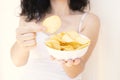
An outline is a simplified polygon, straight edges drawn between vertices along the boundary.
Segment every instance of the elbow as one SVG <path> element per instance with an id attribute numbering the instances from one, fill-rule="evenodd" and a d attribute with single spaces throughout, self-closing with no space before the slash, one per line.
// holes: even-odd
<path id="1" fill-rule="evenodd" d="M 11 56 L 11 60 L 14 66 L 15 65 L 17 67 L 21 67 L 27 64 L 27 62 L 23 61 L 21 60 L 23 59 L 17 59 L 13 56 Z"/>
<path id="2" fill-rule="evenodd" d="M 22 64 L 18 63 L 20 64 L 16 63 L 15 66 L 17 67 L 21 67 L 26 65 L 24 64 Z"/>
<path id="3" fill-rule="evenodd" d="M 14 66 L 15 65 L 17 67 L 21 67 L 27 64 L 27 59 L 21 58 L 23 57 L 17 56 L 15 55 L 11 49 L 11 60 Z"/>
<path id="4" fill-rule="evenodd" d="M 13 60 L 13 64 L 17 67 L 21 67 L 26 65 L 26 63 L 22 63 L 19 61 L 17 61 Z"/>
<path id="5" fill-rule="evenodd" d="M 24 65 L 16 64 L 14 65 L 17 67 L 22 67 Z"/>
<path id="6" fill-rule="evenodd" d="M 19 67 L 21 67 L 27 64 L 27 61 L 25 61 L 22 59 L 16 58 L 15 56 L 11 56 L 11 60 L 14 66 Z"/>

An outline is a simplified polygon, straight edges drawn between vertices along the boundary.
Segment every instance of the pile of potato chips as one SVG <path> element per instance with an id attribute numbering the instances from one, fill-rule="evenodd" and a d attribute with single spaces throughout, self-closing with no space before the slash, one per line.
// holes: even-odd
<path id="1" fill-rule="evenodd" d="M 89 46 L 90 42 L 90 40 L 82 35 L 81 35 L 75 31 L 70 31 L 66 32 L 62 32 L 52 36 L 48 39 L 46 40 L 45 44 L 49 47 L 57 50 L 64 51 L 79 50 Z"/>

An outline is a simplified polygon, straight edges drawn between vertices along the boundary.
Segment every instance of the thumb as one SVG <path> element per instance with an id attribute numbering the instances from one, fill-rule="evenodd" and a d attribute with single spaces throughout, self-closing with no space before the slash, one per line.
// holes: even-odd
<path id="1" fill-rule="evenodd" d="M 46 27 L 44 27 L 40 25 L 38 26 L 31 26 L 31 31 L 34 32 L 39 32 L 47 30 L 44 28 Z"/>

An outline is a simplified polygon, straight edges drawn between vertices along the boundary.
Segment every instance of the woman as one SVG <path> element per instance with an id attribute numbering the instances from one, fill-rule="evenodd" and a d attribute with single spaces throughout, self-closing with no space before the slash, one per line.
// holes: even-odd
<path id="1" fill-rule="evenodd" d="M 88 0 L 21 0 L 21 8 L 22 10 L 20 18 L 20 22 L 19 26 L 16 31 L 16 41 L 11 50 L 11 56 L 13 61 L 16 66 L 23 66 L 24 64 L 26 75 L 25 73 L 23 78 L 22 76 L 22 80 L 68 80 L 74 79 L 75 80 L 80 80 L 81 78 L 81 74 L 84 69 L 85 65 L 95 46 L 97 41 L 99 31 L 100 23 L 98 17 L 92 13 L 86 12 L 85 11 L 86 8 L 89 2 Z M 45 28 L 41 25 L 42 21 L 47 17 L 52 15 L 57 15 L 61 18 L 62 22 L 62 26 L 60 28 L 57 32 L 60 32 L 70 30 L 75 30 L 80 33 L 90 38 L 91 40 L 91 44 L 87 52 L 82 58 L 71 60 L 66 60 L 68 61 L 62 60 L 58 61 L 58 62 L 50 60 L 49 57 L 49 56 L 45 48 L 43 43 L 45 38 L 49 36 L 48 35 L 39 33 L 40 32 L 44 32 Z M 38 40 L 39 38 L 39 43 L 36 42 L 36 37 L 36 36 L 40 36 L 37 39 Z"/>

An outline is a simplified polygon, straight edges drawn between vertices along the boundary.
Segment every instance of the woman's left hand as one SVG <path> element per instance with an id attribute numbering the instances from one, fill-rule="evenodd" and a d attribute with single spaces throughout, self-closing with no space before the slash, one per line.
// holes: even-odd
<path id="1" fill-rule="evenodd" d="M 66 67 L 70 67 L 74 65 L 78 65 L 78 64 L 82 63 L 82 62 L 81 58 L 77 58 L 75 59 L 71 60 L 73 59 L 65 60 L 57 60 L 59 62 L 62 64 L 68 66 Z M 53 56 L 51 56 L 52 61 L 53 60 L 56 60 Z"/>

